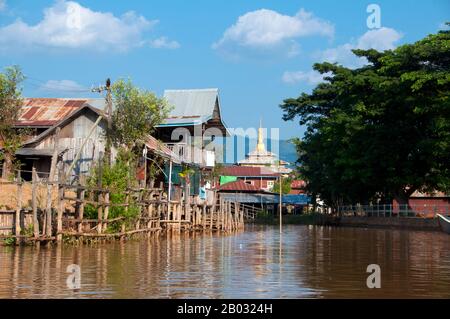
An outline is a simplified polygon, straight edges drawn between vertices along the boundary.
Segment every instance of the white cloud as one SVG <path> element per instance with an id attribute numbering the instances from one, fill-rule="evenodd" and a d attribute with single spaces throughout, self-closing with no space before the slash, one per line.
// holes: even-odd
<path id="1" fill-rule="evenodd" d="M 390 50 L 396 48 L 396 42 L 402 38 L 402 34 L 391 28 L 381 27 L 383 28 L 368 31 L 355 41 L 338 46 L 334 48 L 327 49 L 319 53 L 317 57 L 322 61 L 337 62 L 345 66 L 354 68 L 359 67 L 367 63 L 366 59 L 355 56 L 351 50 L 356 49 L 375 49 L 379 51 Z"/>
<path id="2" fill-rule="evenodd" d="M 87 88 L 86 88 L 74 81 L 70 80 L 49 80 L 39 88 L 41 91 L 54 92 L 52 91 L 65 92 L 83 92 L 87 91 Z"/>
<path id="3" fill-rule="evenodd" d="M 6 1 L 7 0 L 0 0 L 0 12 L 5 10 L 7 6 Z"/>
<path id="4" fill-rule="evenodd" d="M 375 49 L 379 51 L 394 49 L 397 41 L 401 39 L 402 34 L 395 30 L 390 28 L 383 27 L 383 28 L 368 31 L 356 40 L 351 43 L 346 43 L 333 48 L 327 49 L 316 54 L 315 58 L 322 62 L 325 61 L 333 63 L 337 62 L 347 67 L 354 68 L 360 67 L 367 63 L 366 59 L 355 56 L 352 51 L 354 49 Z M 329 74 L 322 75 L 314 70 L 308 72 L 300 71 L 287 71 L 283 73 L 282 80 L 284 83 L 291 84 L 302 82 L 307 83 L 311 85 L 315 85 L 323 81 L 324 77 L 329 76 Z"/>
<path id="5" fill-rule="evenodd" d="M 172 49 L 176 49 L 180 47 L 180 44 L 176 41 L 170 40 L 166 37 L 163 36 L 154 40 L 149 41 L 149 43 L 150 47 L 159 49 L 160 48 Z"/>
<path id="6" fill-rule="evenodd" d="M 445 23 L 447 22 L 443 22 L 439 24 L 438 29 L 441 30 L 449 30 L 450 28 L 450 26 Z"/>
<path id="7" fill-rule="evenodd" d="M 73 1 L 57 0 L 53 6 L 45 9 L 43 19 L 35 25 L 30 25 L 19 19 L 9 25 L 0 28 L 0 45 L 5 49 L 25 49 L 46 48 L 69 49 L 83 49 L 99 51 L 126 51 L 134 47 L 142 46 L 144 32 L 152 28 L 159 20 L 149 20 L 131 10 L 119 17 L 107 12 L 93 11 Z"/>
<path id="8" fill-rule="evenodd" d="M 394 29 L 390 28 L 382 27 L 383 28 L 368 31 L 362 36 L 358 39 L 357 48 L 360 49 L 375 49 L 379 51 L 390 50 L 396 47 L 395 43 L 402 38 L 402 34 Z"/>
<path id="9" fill-rule="evenodd" d="M 306 82 L 307 84 L 314 85 L 324 81 L 324 77 L 331 75 L 328 73 L 324 74 L 320 74 L 319 72 L 312 70 L 308 72 L 298 71 L 292 71 L 294 72 L 288 71 L 284 72 L 282 79 L 283 82 L 289 84 L 293 84 L 301 82 Z"/>
<path id="10" fill-rule="evenodd" d="M 293 56 L 298 50 L 298 45 L 294 40 L 301 37 L 316 35 L 320 36 L 333 37 L 334 33 L 334 26 L 328 22 L 314 16 L 313 14 L 302 9 L 295 16 L 284 15 L 272 10 L 264 9 L 254 11 L 249 12 L 239 17 L 236 23 L 229 27 L 224 33 L 221 39 L 216 42 L 212 45 L 213 49 L 228 52 L 234 51 L 238 48 L 247 48 L 260 50 L 273 49 L 277 47 L 282 48 L 287 48 L 288 55 Z"/>

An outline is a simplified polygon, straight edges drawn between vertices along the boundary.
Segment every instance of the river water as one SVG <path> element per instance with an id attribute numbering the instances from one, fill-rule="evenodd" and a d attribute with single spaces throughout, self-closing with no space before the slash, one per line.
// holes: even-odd
<path id="1" fill-rule="evenodd" d="M 278 227 L 249 225 L 243 232 L 228 235 L 212 234 L 183 234 L 161 235 L 153 238 L 77 247 L 68 245 L 56 247 L 0 247 L 0 298 L 383 298 L 450 297 L 450 236 L 445 233 L 382 229 L 346 228 L 303 226 L 284 226 L 281 238 Z M 368 264 L 379 264 L 381 272 L 381 289 L 369 289 L 365 282 L 370 273 L 366 273 Z M 67 285 L 67 267 L 73 263 L 80 267 L 80 288 L 76 289 Z"/>

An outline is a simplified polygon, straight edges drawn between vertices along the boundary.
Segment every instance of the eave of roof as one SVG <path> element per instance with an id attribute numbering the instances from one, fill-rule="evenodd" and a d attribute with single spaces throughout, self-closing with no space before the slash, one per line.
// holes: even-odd
<path id="1" fill-rule="evenodd" d="M 163 143 L 154 137 L 150 135 L 148 135 L 145 144 L 149 150 L 165 158 L 167 158 L 171 160 L 175 163 L 179 164 L 181 163 L 181 159 L 171 150 Z"/>

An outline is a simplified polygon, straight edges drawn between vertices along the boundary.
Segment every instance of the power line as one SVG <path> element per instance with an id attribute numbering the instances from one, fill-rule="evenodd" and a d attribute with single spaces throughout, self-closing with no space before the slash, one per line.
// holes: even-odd
<path id="1" fill-rule="evenodd" d="M 86 86 L 82 86 L 78 89 L 70 85 L 59 83 L 55 83 L 53 86 L 51 82 L 49 85 L 49 81 L 46 81 L 32 77 L 26 76 L 26 77 L 24 81 L 33 86 L 37 88 L 49 91 L 75 93 L 83 93 L 92 92 L 94 86 L 93 85 L 91 89 Z"/>

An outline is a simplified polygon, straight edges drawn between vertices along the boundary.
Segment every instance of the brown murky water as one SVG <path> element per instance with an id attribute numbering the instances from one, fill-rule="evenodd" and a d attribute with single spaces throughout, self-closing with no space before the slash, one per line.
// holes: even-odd
<path id="1" fill-rule="evenodd" d="M 300 226 L 285 226 L 281 242 L 277 226 L 248 226 L 245 232 L 227 236 L 219 235 L 179 235 L 103 245 L 76 247 L 69 246 L 37 249 L 30 247 L 0 247 L 0 298 L 337 298 L 363 298 L 370 297 L 381 298 L 450 297 L 450 236 L 444 233 L 397 230 Z M 369 264 L 379 264 L 381 268 L 381 289 L 368 289 L 366 285 L 366 269 Z M 78 264 L 81 268 L 81 288 L 77 290 L 67 288 L 67 266 L 71 264 Z"/>

